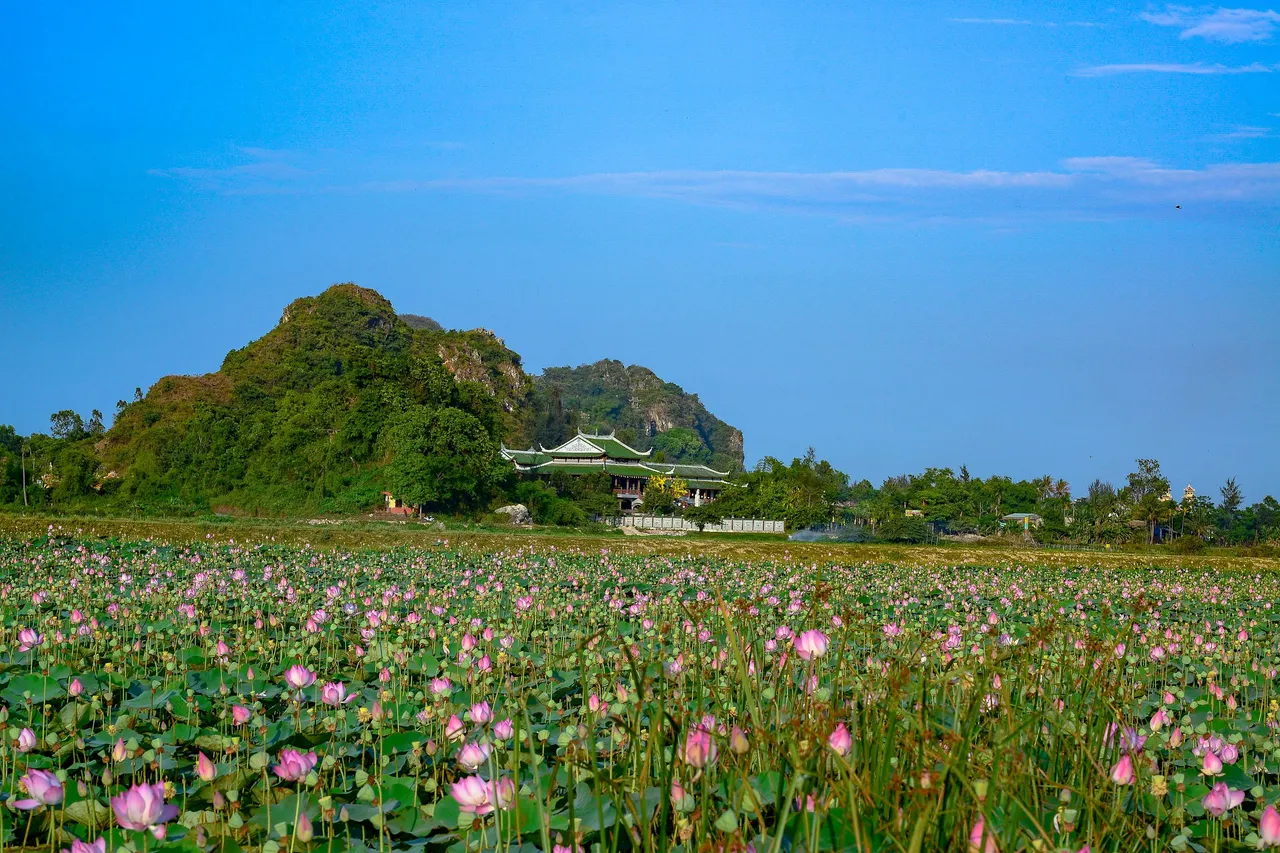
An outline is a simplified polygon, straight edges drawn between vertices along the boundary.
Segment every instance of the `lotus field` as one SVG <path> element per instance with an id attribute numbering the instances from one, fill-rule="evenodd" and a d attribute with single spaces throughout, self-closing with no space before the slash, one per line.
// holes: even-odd
<path id="1" fill-rule="evenodd" d="M 991 551 L 986 565 L 864 562 L 852 547 L 842 562 L 814 563 L 778 550 L 772 559 L 624 553 L 541 541 L 489 550 L 452 546 L 353 551 L 208 540 L 188 545 L 53 535 L 0 539 L 0 849 L 108 851 L 295 851 L 529 850 L 980 851 L 1241 850 L 1280 847 L 1280 736 L 1277 732 L 1280 576 L 1260 568 L 1019 564 Z"/>

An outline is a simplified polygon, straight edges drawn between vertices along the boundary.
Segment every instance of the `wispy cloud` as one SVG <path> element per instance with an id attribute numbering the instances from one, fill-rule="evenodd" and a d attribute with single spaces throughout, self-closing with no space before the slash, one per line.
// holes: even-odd
<path id="1" fill-rule="evenodd" d="M 1219 139 L 1255 139 L 1266 138 L 1270 136 L 1272 128 L 1260 126 L 1237 126 L 1234 130 L 1229 132 L 1217 135 Z"/>
<path id="2" fill-rule="evenodd" d="M 231 157 L 241 160 L 230 165 L 198 167 L 176 167 L 150 170 L 149 175 L 181 179 L 206 189 L 223 190 L 228 186 L 245 185 L 283 185 L 299 182 L 318 175 L 318 170 L 305 168 L 298 163 L 309 158 L 299 152 L 244 146 L 232 148 Z"/>
<path id="3" fill-rule="evenodd" d="M 1176 74 L 1191 75 L 1228 75 L 1262 73 L 1272 73 L 1278 68 L 1257 63 L 1241 66 L 1229 66 L 1221 64 L 1198 63 L 1134 63 L 1087 66 L 1076 70 L 1073 75 L 1084 77 L 1096 77 L 1140 73 Z"/>
<path id="4" fill-rule="evenodd" d="M 1179 203 L 1186 212 L 1226 213 L 1234 209 L 1280 211 L 1280 163 L 1223 163 L 1192 169 L 1169 168 L 1145 159 L 1124 156 L 1067 159 L 1056 169 L 1019 171 L 900 168 L 818 172 L 726 170 L 671 170 L 636 172 L 606 172 L 550 177 L 505 176 L 466 178 L 386 178 L 360 174 L 360 168 L 334 163 L 332 168 L 256 168 L 252 162 L 233 167 L 157 169 L 151 174 L 186 181 L 202 189 L 228 194 L 337 193 L 366 195 L 386 193 L 458 193 L 529 197 L 552 195 L 647 199 L 762 212 L 784 212 L 826 216 L 853 222 L 888 222 L 1019 221 L 1026 218 L 1137 218 L 1168 214 Z"/>
<path id="5" fill-rule="evenodd" d="M 1270 9 L 1264 10 L 1239 8 L 1205 7 L 1198 8 L 1170 5 L 1164 11 L 1142 13 L 1141 18 L 1156 25 L 1179 28 L 1181 39 L 1199 38 L 1225 43 L 1257 42 L 1269 40 L 1280 25 L 1280 13 Z"/>
<path id="6" fill-rule="evenodd" d="M 1097 27 L 1102 25 L 1096 22 L 1082 21 L 1069 21 L 1063 24 L 1053 21 L 1039 21 L 1028 19 L 993 17 L 953 17 L 948 19 L 951 23 L 982 25 L 1009 26 L 1025 26 L 1056 27 L 1062 25 L 1074 27 Z"/>
<path id="7" fill-rule="evenodd" d="M 952 23 L 973 24 L 979 24 L 1025 26 L 1036 25 L 1035 21 L 1022 19 L 1002 18 L 962 17 L 954 17 L 949 19 Z"/>

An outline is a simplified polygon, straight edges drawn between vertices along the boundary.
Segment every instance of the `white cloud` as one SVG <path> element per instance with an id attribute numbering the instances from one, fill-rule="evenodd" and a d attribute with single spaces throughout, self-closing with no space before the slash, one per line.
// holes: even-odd
<path id="1" fill-rule="evenodd" d="M 1022 26 L 1034 25 L 1037 23 L 1031 20 L 1004 18 L 984 18 L 961 17 L 948 19 L 953 23 L 974 24 L 1009 25 Z"/>
<path id="2" fill-rule="evenodd" d="M 1277 68 L 1259 63 L 1242 66 L 1228 66 L 1220 64 L 1188 63 L 1129 63 L 1127 64 L 1113 64 L 1083 67 L 1074 72 L 1075 76 L 1088 77 L 1096 77 L 1138 73 L 1151 73 L 1197 75 L 1227 75 L 1261 73 L 1272 73 Z"/>
<path id="3" fill-rule="evenodd" d="M 518 196 L 558 195 L 648 199 L 761 212 L 785 212 L 827 216 L 850 222 L 887 222 L 1022 221 L 1028 219 L 1091 219 L 1138 218 L 1162 214 L 1181 203 L 1188 212 L 1226 213 L 1233 209 L 1280 211 L 1280 163 L 1222 163 L 1195 169 L 1172 169 L 1147 159 L 1128 157 L 1090 157 L 1065 160 L 1058 169 L 1022 171 L 901 168 L 819 172 L 724 170 L 671 170 L 640 172 L 608 172 L 552 177 L 492 177 L 436 179 L 372 179 L 349 167 L 286 170 L 255 168 L 255 162 L 217 169 L 185 168 L 155 170 L 152 174 L 190 182 L 196 186 L 229 194 L 316 193 L 376 194 L 383 193 L 458 193 Z M 343 181 L 325 182 L 335 173 L 347 176 Z"/>
<path id="4" fill-rule="evenodd" d="M 1266 138 L 1270 136 L 1272 128 L 1259 126 L 1237 126 L 1233 131 L 1219 135 L 1219 138 L 1226 139 L 1255 139 Z"/>
<path id="5" fill-rule="evenodd" d="M 1226 43 L 1268 41 L 1280 24 L 1280 13 L 1273 10 L 1260 10 L 1240 8 L 1194 8 L 1183 6 L 1167 6 L 1163 12 L 1147 12 L 1140 16 L 1145 20 L 1156 25 L 1179 28 L 1181 39 L 1198 38 Z"/>

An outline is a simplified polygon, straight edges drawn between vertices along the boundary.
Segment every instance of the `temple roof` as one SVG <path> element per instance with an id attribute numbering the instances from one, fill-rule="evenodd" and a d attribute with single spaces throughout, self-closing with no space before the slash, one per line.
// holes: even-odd
<path id="1" fill-rule="evenodd" d="M 644 478 L 660 475 L 689 480 L 699 488 L 708 488 L 713 485 L 723 485 L 729 472 L 716 470 L 706 465 L 658 462 L 651 459 L 651 451 L 638 451 L 616 437 L 614 433 L 606 435 L 579 432 L 573 438 L 554 448 L 541 447 L 524 450 L 501 447 L 502 456 L 515 463 L 518 470 L 527 472 L 548 473 L 559 470 L 574 474 L 583 474 L 601 470 L 616 476 Z"/>

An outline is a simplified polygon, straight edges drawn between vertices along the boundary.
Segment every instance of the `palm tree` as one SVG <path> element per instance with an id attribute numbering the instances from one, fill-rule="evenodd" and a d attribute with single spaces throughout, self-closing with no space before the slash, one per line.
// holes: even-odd
<path id="1" fill-rule="evenodd" d="M 1134 517 L 1146 522 L 1148 530 L 1148 544 L 1154 543 L 1154 531 L 1160 523 L 1168 520 L 1172 517 L 1173 505 L 1154 492 L 1147 492 L 1134 507 Z"/>

